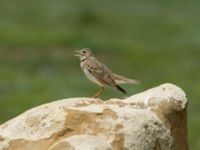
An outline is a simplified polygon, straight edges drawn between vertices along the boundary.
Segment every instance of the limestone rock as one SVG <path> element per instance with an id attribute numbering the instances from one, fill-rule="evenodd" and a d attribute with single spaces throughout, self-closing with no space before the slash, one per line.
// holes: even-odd
<path id="1" fill-rule="evenodd" d="M 172 84 L 163 84 L 163 85 L 124 99 L 111 99 L 107 101 L 103 101 L 99 99 L 83 98 L 74 98 L 57 101 L 39 106 L 31 109 L 11 120 L 5 123 L 0 126 L 0 150 L 188 150 L 187 137 L 187 114 L 186 116 L 187 100 L 185 94 L 180 88 Z"/>

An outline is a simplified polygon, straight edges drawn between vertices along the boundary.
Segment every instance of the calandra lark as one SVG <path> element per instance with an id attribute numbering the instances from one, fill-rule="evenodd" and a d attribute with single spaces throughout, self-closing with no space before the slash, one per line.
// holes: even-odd
<path id="1" fill-rule="evenodd" d="M 118 85 L 121 84 L 139 84 L 139 82 L 138 80 L 130 79 L 124 77 L 116 74 L 114 73 L 107 67 L 98 61 L 94 56 L 92 52 L 89 48 L 85 48 L 81 50 L 76 50 L 75 52 L 76 54 L 74 55 L 79 57 L 81 62 L 80 65 L 83 71 L 87 77 L 88 79 L 97 84 L 101 87 L 100 91 L 97 92 L 94 96 L 94 98 L 96 98 L 100 96 L 104 90 L 105 87 L 108 86 L 114 87 L 120 91 L 125 94 L 128 92 Z"/>

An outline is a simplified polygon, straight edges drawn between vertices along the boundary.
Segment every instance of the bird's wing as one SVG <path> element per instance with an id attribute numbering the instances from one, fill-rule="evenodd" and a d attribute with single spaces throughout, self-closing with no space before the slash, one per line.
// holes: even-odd
<path id="1" fill-rule="evenodd" d="M 112 78 L 110 69 L 109 69 L 98 61 L 97 60 L 93 61 L 95 60 L 89 60 L 89 59 L 85 61 L 84 66 L 97 80 L 105 84 L 112 86 L 116 86 L 115 80 Z"/>

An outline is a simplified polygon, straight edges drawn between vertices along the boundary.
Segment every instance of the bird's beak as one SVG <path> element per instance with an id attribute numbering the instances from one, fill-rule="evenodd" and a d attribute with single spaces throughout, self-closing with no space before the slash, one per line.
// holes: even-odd
<path id="1" fill-rule="evenodd" d="M 81 56 L 80 51 L 81 50 L 76 50 L 73 52 L 75 52 L 74 56 L 80 57 Z"/>

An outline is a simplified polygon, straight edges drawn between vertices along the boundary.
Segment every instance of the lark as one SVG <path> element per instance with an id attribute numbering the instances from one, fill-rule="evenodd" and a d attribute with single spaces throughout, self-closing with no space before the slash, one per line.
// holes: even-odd
<path id="1" fill-rule="evenodd" d="M 75 56 L 77 56 L 79 57 L 81 62 L 80 65 L 84 73 L 89 80 L 95 83 L 100 86 L 100 90 L 92 97 L 97 98 L 103 93 L 103 92 L 106 86 L 110 86 L 120 91 L 125 94 L 127 94 L 127 91 L 118 85 L 123 84 L 137 84 L 141 83 L 137 80 L 133 79 L 129 79 L 127 78 L 114 73 L 107 67 L 97 60 L 93 54 L 93 52 L 88 48 L 83 48 L 85 49 L 77 50 L 75 52 Z"/>

